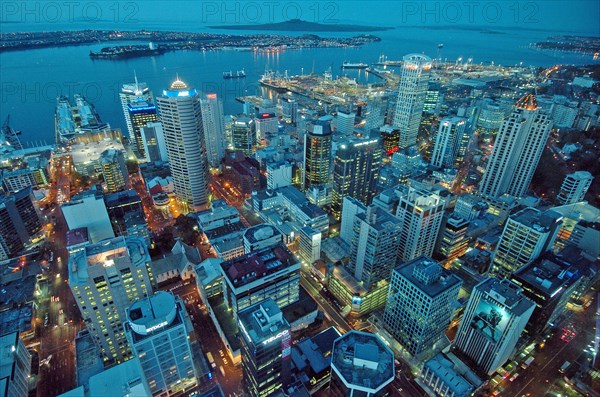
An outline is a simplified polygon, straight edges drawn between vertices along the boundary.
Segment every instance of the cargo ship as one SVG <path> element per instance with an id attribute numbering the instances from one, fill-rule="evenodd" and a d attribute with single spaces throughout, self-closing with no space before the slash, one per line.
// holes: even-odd
<path id="1" fill-rule="evenodd" d="M 344 69 L 364 69 L 368 67 L 368 64 L 364 63 L 361 62 L 357 63 L 348 62 L 344 61 L 341 67 Z"/>
<path id="2" fill-rule="evenodd" d="M 244 70 L 243 69 L 239 71 L 237 71 L 234 73 L 231 71 L 227 72 L 223 72 L 223 77 L 224 79 L 228 79 L 245 78 L 246 76 L 246 74 Z"/>

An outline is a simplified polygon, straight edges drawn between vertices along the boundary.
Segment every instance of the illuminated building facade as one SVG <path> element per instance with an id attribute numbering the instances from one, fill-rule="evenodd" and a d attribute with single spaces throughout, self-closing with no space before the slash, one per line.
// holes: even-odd
<path id="1" fill-rule="evenodd" d="M 442 231 L 440 233 L 436 252 L 444 258 L 444 263 L 449 262 L 464 255 L 468 248 L 468 244 L 470 239 L 467 234 L 467 229 L 470 222 L 453 213 L 449 216 L 444 216 L 445 222 L 443 221 Z"/>
<path id="2" fill-rule="evenodd" d="M 112 193 L 124 190 L 129 187 L 129 177 L 123 153 L 119 150 L 113 149 L 108 149 L 101 153 L 99 160 L 107 192 Z"/>
<path id="3" fill-rule="evenodd" d="M 508 218 L 490 266 L 489 274 L 500 278 L 507 277 L 513 272 L 537 258 L 544 252 L 552 249 L 555 240 L 562 224 L 562 215 L 552 210 L 542 212 L 534 208 L 524 208 Z"/>
<path id="4" fill-rule="evenodd" d="M 177 80 L 157 98 L 157 102 L 161 118 L 171 173 L 174 183 L 174 188 L 177 198 L 187 211 L 206 209 L 208 202 L 208 164 L 206 154 L 200 99 L 196 90 L 187 86 L 184 82 Z"/>
<path id="5" fill-rule="evenodd" d="M 243 115 L 234 118 L 231 128 L 232 142 L 233 150 L 237 151 L 241 151 L 247 156 L 251 156 L 255 150 L 257 138 L 256 135 L 256 125 L 253 119 L 252 119 Z"/>
<path id="6" fill-rule="evenodd" d="M 140 129 L 150 122 L 155 122 L 158 120 L 156 107 L 153 102 L 153 97 L 151 92 L 146 83 L 137 81 L 137 75 L 134 83 L 128 83 L 123 85 L 119 94 L 120 99 L 128 131 L 130 142 L 135 145 L 136 151 L 140 158 L 145 158 L 145 153 Z"/>
<path id="7" fill-rule="evenodd" d="M 560 192 L 557 197 L 557 201 L 562 205 L 572 204 L 583 201 L 584 198 L 594 178 L 589 171 L 576 171 L 576 172 L 566 175 L 561 186 Z"/>
<path id="8" fill-rule="evenodd" d="M 125 311 L 130 305 L 152 293 L 153 277 L 150 268 L 150 257 L 144 239 L 137 237 L 117 237 L 86 246 L 84 249 L 69 257 L 69 284 L 87 328 L 92 335 L 106 366 L 125 361 L 131 357 L 131 352 L 124 333 Z"/>
<path id="9" fill-rule="evenodd" d="M 457 276 L 446 271 L 433 259 L 426 257 L 420 257 L 397 266 L 392 272 L 388 297 L 384 314 L 384 321 L 386 328 L 412 355 L 417 355 L 430 349 L 442 338 L 451 321 L 462 280 Z"/>
<path id="10" fill-rule="evenodd" d="M 333 216 L 340 220 L 342 211 L 343 199 L 348 196 L 352 197 L 360 201 L 366 205 L 370 204 L 375 193 L 375 185 L 379 176 L 382 155 L 381 140 L 377 135 L 376 137 L 359 140 L 351 140 L 345 141 L 338 145 L 334 160 L 333 171 L 333 187 L 331 208 Z"/>
<path id="11" fill-rule="evenodd" d="M 420 54 L 410 54 L 403 57 L 403 67 L 402 65 L 398 97 L 394 115 L 393 126 L 401 131 L 398 146 L 402 149 L 416 144 L 419 127 L 421 120 L 428 84 L 432 64 L 432 60 L 427 56 Z"/>
<path id="12" fill-rule="evenodd" d="M 191 330 L 187 329 L 186 325 L 189 321 L 185 307 L 181 299 L 168 292 L 160 291 L 153 295 L 134 302 L 126 311 L 127 322 L 124 324 L 126 336 L 134 356 L 138 358 L 153 396 L 170 396 L 181 395 L 197 386 L 199 375 L 194 363 L 189 337 Z"/>
<path id="13" fill-rule="evenodd" d="M 468 302 L 454 342 L 454 347 L 473 361 L 479 369 L 491 375 L 510 358 L 522 332 L 529 320 L 535 308 L 535 303 L 524 296 L 522 288 L 507 279 L 500 281 L 493 278 L 488 278 L 475 286 Z"/>
<path id="14" fill-rule="evenodd" d="M 330 183 L 330 175 L 332 164 L 332 132 L 329 122 L 320 120 L 314 122 L 309 128 L 304 137 L 304 172 L 303 189 L 305 190 L 311 187 L 316 186 L 325 185 Z"/>
<path id="15" fill-rule="evenodd" d="M 238 312 L 238 321 L 240 332 L 243 377 L 246 389 L 251 397 L 266 397 L 284 391 L 290 381 L 291 351 L 291 337 L 290 326 L 276 303 L 271 299 L 267 299 Z"/>
<path id="16" fill-rule="evenodd" d="M 454 116 L 449 116 L 440 120 L 439 128 L 435 138 L 434 147 L 430 162 L 434 167 L 444 168 L 453 167 L 463 141 L 463 137 L 465 132 L 466 123 L 466 119 Z"/>
<path id="17" fill-rule="evenodd" d="M 226 147 L 225 127 L 222 102 L 218 99 L 216 93 L 211 93 L 201 100 L 201 108 L 203 125 L 207 156 L 209 165 L 214 168 L 217 168 L 224 156 Z"/>
<path id="18" fill-rule="evenodd" d="M 547 114 L 539 110 L 535 95 L 528 94 L 518 101 L 509 117 L 504 120 L 500 129 L 478 191 L 484 196 L 497 197 L 506 194 L 516 197 L 523 197 L 528 188 L 539 161 L 549 135 L 552 123 Z"/>
<path id="19" fill-rule="evenodd" d="M 16 255 L 23 249 L 25 244 L 29 243 L 32 237 L 41 230 L 42 226 L 33 203 L 32 188 L 29 187 L 7 196 L 4 195 L 0 196 L 0 244 L 7 257 L 12 257 Z"/>

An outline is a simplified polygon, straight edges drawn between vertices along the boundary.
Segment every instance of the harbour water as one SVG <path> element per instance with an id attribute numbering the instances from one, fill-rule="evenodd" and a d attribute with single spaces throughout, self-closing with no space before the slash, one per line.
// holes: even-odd
<path id="1" fill-rule="evenodd" d="M 257 81 L 267 68 L 291 75 L 314 72 L 321 74 L 330 67 L 334 78 L 342 73 L 363 82 L 374 83 L 381 81 L 375 76 L 366 74 L 364 70 L 340 69 L 343 61 L 373 63 L 383 54 L 391 60 L 400 60 L 405 53 L 420 52 L 436 58 L 438 43 L 445 43 L 440 56 L 450 61 L 472 58 L 474 63 L 492 62 L 496 64 L 546 66 L 557 64 L 593 64 L 592 56 L 581 56 L 577 54 L 540 52 L 530 48 L 528 43 L 543 40 L 554 32 L 507 30 L 499 32 L 464 30 L 458 29 L 404 28 L 375 33 L 382 41 L 355 48 L 314 48 L 286 51 L 273 54 L 257 54 L 250 51 L 184 51 L 168 53 L 160 56 L 118 60 L 94 60 L 89 57 L 90 50 L 97 51 L 103 47 L 128 43 L 105 43 L 57 48 L 50 48 L 0 53 L 1 81 L 0 121 L 10 114 L 12 127 L 22 131 L 21 140 L 25 143 L 54 143 L 54 112 L 57 96 L 81 94 L 94 104 L 102 120 L 115 128 L 126 129 L 118 94 L 121 85 L 133 80 L 134 69 L 140 81 L 146 81 L 156 97 L 177 76 L 202 92 L 214 92 L 223 100 L 225 114 L 241 113 L 241 104 L 234 99 L 239 96 L 259 94 L 260 88 Z M 223 79 L 223 71 L 244 69 L 246 76 L 242 79 Z M 251 34 L 264 32 L 211 30 L 217 33 Z M 356 33 L 315 33 L 321 36 L 352 36 Z M 300 33 L 270 32 L 276 34 L 295 35 Z"/>

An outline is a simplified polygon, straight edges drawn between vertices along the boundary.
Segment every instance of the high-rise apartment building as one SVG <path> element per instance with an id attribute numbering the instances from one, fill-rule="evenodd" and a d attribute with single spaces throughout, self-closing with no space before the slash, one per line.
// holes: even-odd
<path id="1" fill-rule="evenodd" d="M 42 226 L 33 203 L 32 192 L 32 188 L 29 187 L 9 195 L 0 195 L 0 243 L 3 247 L 2 250 L 10 257 L 17 255 L 31 239 L 34 235 L 40 231 Z"/>
<path id="2" fill-rule="evenodd" d="M 188 326 L 189 320 L 185 306 L 179 297 L 175 297 L 172 293 L 160 291 L 152 295 L 134 302 L 126 311 L 125 333 L 133 356 L 138 358 L 153 396 L 165 397 L 179 395 L 190 391 L 198 385 L 199 374 L 194 364 L 192 349 L 189 338 L 190 330 Z"/>
<path id="3" fill-rule="evenodd" d="M 462 280 L 457 276 L 446 271 L 433 259 L 426 257 L 420 257 L 397 266 L 392 272 L 388 296 L 384 313 L 384 323 L 390 334 L 400 342 L 406 350 L 415 355 L 428 351 L 442 338 L 451 321 Z"/>
<path id="4" fill-rule="evenodd" d="M 114 149 L 107 149 L 101 153 L 99 161 L 107 192 L 112 193 L 125 190 L 129 187 L 129 177 L 124 156 L 122 151 Z"/>
<path id="5" fill-rule="evenodd" d="M 299 246 L 298 255 L 301 261 L 307 265 L 311 265 L 315 262 L 320 259 L 321 249 L 321 244 L 322 236 L 321 232 L 312 228 L 308 227 L 304 227 L 300 229 L 299 236 Z"/>
<path id="6" fill-rule="evenodd" d="M 430 162 L 434 166 L 441 168 L 453 167 L 463 141 L 463 137 L 465 133 L 466 121 L 464 118 L 455 116 L 449 116 L 440 120 L 439 127 L 435 140 L 433 151 Z"/>
<path id="7" fill-rule="evenodd" d="M 209 165 L 214 168 L 217 168 L 224 156 L 226 147 L 225 131 L 225 127 L 222 102 L 218 99 L 216 93 L 207 94 L 205 98 L 201 99 L 201 108 L 203 125 L 207 156 Z"/>
<path id="8" fill-rule="evenodd" d="M 208 205 L 208 164 L 206 154 L 200 99 L 196 90 L 187 86 L 183 81 L 177 79 L 168 89 L 164 90 L 162 95 L 157 98 L 169 161 L 170 168 L 174 183 L 175 194 L 180 202 L 189 211 L 203 209 Z"/>
<path id="9" fill-rule="evenodd" d="M 125 361 L 131 357 L 131 351 L 124 333 L 125 311 L 130 305 L 152 293 L 153 277 L 150 268 L 150 257 L 144 239 L 137 237 L 118 237 L 89 245 L 82 250 L 69 257 L 69 284 L 87 328 L 92 335 L 106 366 Z"/>
<path id="10" fill-rule="evenodd" d="M 562 215 L 557 212 L 550 210 L 543 212 L 534 208 L 527 207 L 510 216 L 506 223 L 490 265 L 489 274 L 500 278 L 508 277 L 512 273 L 540 256 L 543 252 L 551 250 L 562 223 Z"/>
<path id="11" fill-rule="evenodd" d="M 303 189 L 305 190 L 311 187 L 328 184 L 330 183 L 330 174 L 332 166 L 332 133 L 330 123 L 326 121 L 317 120 L 312 123 L 309 128 L 304 137 L 304 170 Z"/>
<path id="12" fill-rule="evenodd" d="M 377 335 L 353 330 L 335 340 L 331 356 L 331 379 L 327 391 L 327 395 L 338 397 L 362 396 L 367 397 L 382 397 L 388 394 L 387 386 L 393 381 L 395 374 L 393 352 L 382 341 Z"/>
<path id="13" fill-rule="evenodd" d="M 400 239 L 401 222 L 397 218 L 378 207 L 371 204 L 364 213 L 357 214 L 354 218 L 352 243 L 351 247 L 350 260 L 346 267 L 358 282 L 361 282 L 367 290 L 382 280 L 389 280 L 392 269 L 395 265 Z"/>
<path id="14" fill-rule="evenodd" d="M 251 397 L 266 397 L 284 391 L 290 382 L 291 352 L 291 331 L 290 326 L 276 303 L 271 299 L 266 299 L 261 302 L 248 307 L 238 313 L 238 321 L 240 332 L 243 377 L 246 389 Z"/>
<path id="15" fill-rule="evenodd" d="M 505 193 L 512 196 L 521 197 L 526 193 L 548 138 L 552 124 L 547 114 L 539 110 L 535 95 L 528 94 L 518 101 L 509 117 L 505 119 L 501 126 L 479 188 L 480 195 L 491 197 L 498 197 Z"/>
<path id="16" fill-rule="evenodd" d="M 469 299 L 454 342 L 454 347 L 472 360 L 477 365 L 479 369 L 491 375 L 510 358 L 522 332 L 534 311 L 535 303 L 524 296 L 522 288 L 507 279 L 501 281 L 493 278 L 488 278 L 475 286 Z"/>
<path id="17" fill-rule="evenodd" d="M 576 172 L 566 175 L 561 186 L 561 188 L 557 197 L 557 201 L 562 205 L 567 205 L 583 201 L 584 198 L 594 178 L 589 171 L 576 171 Z"/>
<path id="18" fill-rule="evenodd" d="M 145 157 L 143 142 L 140 129 L 150 122 L 155 122 L 158 120 L 156 108 L 154 104 L 152 93 L 146 83 L 141 83 L 137 81 L 137 76 L 135 76 L 135 82 L 124 84 L 119 95 L 124 114 L 129 136 L 130 142 L 135 145 L 137 153 L 141 159 Z"/>
<path id="19" fill-rule="evenodd" d="M 366 205 L 370 204 L 375 193 L 375 186 L 378 178 L 381 165 L 382 153 L 381 140 L 379 136 L 375 136 L 371 138 L 361 139 L 350 139 L 339 144 L 335 155 L 333 169 L 333 187 L 331 209 L 334 216 L 339 220 L 341 216 L 344 197 L 350 196 L 362 202 Z"/>
<path id="20" fill-rule="evenodd" d="M 422 256 L 431 256 L 434 250 L 443 215 L 444 214 L 445 202 L 440 196 L 428 190 L 410 187 L 402 192 L 401 192 L 397 209 L 396 214 L 401 223 L 400 240 L 400 244 L 398 252 L 398 260 L 407 261 Z"/>
<path id="21" fill-rule="evenodd" d="M 403 57 L 403 67 L 402 65 L 398 96 L 394 115 L 393 126 L 400 130 L 400 138 L 398 146 L 402 149 L 416 144 L 425 99 L 427 91 L 430 72 L 432 65 L 432 60 L 427 56 L 420 54 L 410 54 Z"/>

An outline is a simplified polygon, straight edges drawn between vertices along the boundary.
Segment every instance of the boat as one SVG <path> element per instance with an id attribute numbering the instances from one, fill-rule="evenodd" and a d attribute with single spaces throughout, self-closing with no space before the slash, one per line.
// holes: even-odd
<path id="1" fill-rule="evenodd" d="M 368 67 L 368 64 L 360 62 L 361 63 L 356 63 L 348 62 L 344 61 L 342 64 L 342 68 L 345 69 L 364 69 Z"/>
<path id="2" fill-rule="evenodd" d="M 11 150 L 22 150 L 23 148 L 18 136 L 21 134 L 21 131 L 15 130 L 10 126 L 10 115 L 8 115 L 5 122 L 0 130 L 0 148 L 5 147 Z"/>
<path id="3" fill-rule="evenodd" d="M 228 79 L 245 78 L 246 76 L 246 74 L 244 70 L 243 69 L 239 71 L 237 71 L 234 73 L 231 71 L 227 72 L 223 72 L 223 77 L 224 79 Z"/>

